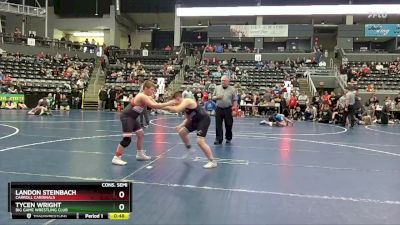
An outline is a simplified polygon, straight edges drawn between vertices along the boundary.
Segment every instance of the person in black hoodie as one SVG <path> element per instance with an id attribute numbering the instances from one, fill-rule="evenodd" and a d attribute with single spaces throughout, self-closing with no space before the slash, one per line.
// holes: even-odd
<path id="1" fill-rule="evenodd" d="M 115 105 L 114 105 L 116 94 L 116 92 L 114 88 L 110 86 L 107 92 L 108 92 L 108 107 L 111 112 L 114 108 L 115 110 Z"/>
<path id="2" fill-rule="evenodd" d="M 60 102 L 61 96 L 61 94 L 59 89 L 57 89 L 55 95 L 54 93 L 55 98 L 54 96 L 55 100 L 55 108 L 56 110 L 60 109 L 60 105 L 61 101 Z"/>

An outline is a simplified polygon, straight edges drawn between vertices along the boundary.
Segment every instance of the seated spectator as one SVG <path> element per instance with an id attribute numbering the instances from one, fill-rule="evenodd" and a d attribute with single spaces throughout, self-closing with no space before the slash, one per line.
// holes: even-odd
<path id="1" fill-rule="evenodd" d="M 13 94 L 17 94 L 18 93 L 16 89 L 15 89 L 13 85 L 9 85 L 11 86 L 8 88 L 8 93 Z"/>
<path id="2" fill-rule="evenodd" d="M 328 104 L 330 107 L 331 103 L 331 99 L 330 97 L 331 97 L 328 92 L 329 91 L 325 91 L 323 96 L 322 97 L 322 103 L 324 104 Z"/>
<path id="3" fill-rule="evenodd" d="M 40 61 L 45 60 L 43 59 L 47 56 L 43 53 L 45 52 L 40 52 L 37 56 L 37 60 Z"/>
<path id="4" fill-rule="evenodd" d="M 379 124 L 389 124 L 390 112 L 390 106 L 389 104 L 385 104 L 382 109 L 382 111 L 380 115 L 381 115 L 379 120 L 376 122 Z"/>
<path id="5" fill-rule="evenodd" d="M 332 110 L 331 112 L 330 108 L 328 104 L 323 104 L 322 108 L 321 109 L 319 122 L 322 123 L 329 123 L 332 117 Z"/>
<path id="6" fill-rule="evenodd" d="M 19 109 L 24 110 L 29 108 L 26 106 L 27 105 L 22 102 L 18 102 L 17 105 L 17 109 Z"/>
<path id="7" fill-rule="evenodd" d="M 374 84 L 368 84 L 367 88 L 367 92 L 375 92 L 375 89 Z"/>
<path id="8" fill-rule="evenodd" d="M 304 120 L 304 114 L 301 110 L 299 106 L 297 106 L 296 109 L 293 114 L 293 120 Z"/>
<path id="9" fill-rule="evenodd" d="M 16 104 L 12 101 L 11 100 L 9 97 L 7 97 L 5 102 L 4 107 L 6 109 L 16 109 Z"/>
<path id="10" fill-rule="evenodd" d="M 384 67 L 383 66 L 381 63 L 377 63 L 379 64 L 375 66 L 377 67 L 375 67 L 377 71 L 379 71 L 383 70 Z"/>
<path id="11" fill-rule="evenodd" d="M 172 49 L 170 45 L 167 45 L 164 49 L 164 51 L 171 51 Z"/>
<path id="12" fill-rule="evenodd" d="M 392 105 L 392 101 L 390 97 L 391 96 L 387 96 L 386 95 L 384 104 L 389 106 L 390 108 Z"/>
<path id="13" fill-rule="evenodd" d="M 8 93 L 8 88 L 4 83 L 0 83 L 0 93 Z"/>
<path id="14" fill-rule="evenodd" d="M 12 80 L 12 78 L 11 74 L 6 74 L 6 75 L 3 81 L 4 84 L 10 84 Z"/>
<path id="15" fill-rule="evenodd" d="M 214 115 L 214 114 L 216 107 L 216 103 L 210 99 L 205 103 L 205 108 L 209 115 Z"/>
<path id="16" fill-rule="evenodd" d="M 67 99 L 66 95 L 62 94 L 60 97 L 60 110 L 63 111 L 65 110 L 68 111 L 70 110 L 70 107 L 68 101 L 69 103 L 68 97 Z"/>
<path id="17" fill-rule="evenodd" d="M 309 103 L 306 108 L 304 114 L 304 120 L 307 121 L 312 121 L 316 120 L 318 114 L 317 113 L 317 108 L 313 105 L 310 103 Z"/>
<path id="18" fill-rule="evenodd" d="M 5 77 L 3 73 L 3 71 L 4 70 L 0 69 L 0 83 L 2 83 Z"/>
<path id="19" fill-rule="evenodd" d="M 362 70 L 363 74 L 367 75 L 371 73 L 371 69 L 366 65 L 363 65 L 363 66 Z"/>

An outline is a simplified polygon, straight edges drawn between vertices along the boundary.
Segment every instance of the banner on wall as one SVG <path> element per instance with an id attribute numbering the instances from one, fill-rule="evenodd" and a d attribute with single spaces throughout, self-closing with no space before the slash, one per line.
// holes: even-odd
<path id="1" fill-rule="evenodd" d="M 231 37 L 241 37 L 239 38 L 246 37 L 288 37 L 288 25 L 231 25 L 230 28 Z"/>
<path id="2" fill-rule="evenodd" d="M 0 102 L 2 102 L 3 103 L 2 105 L 4 106 L 4 102 L 6 102 L 7 98 L 16 104 L 19 102 L 24 102 L 25 98 L 24 99 L 24 94 L 0 94 Z"/>
<path id="3" fill-rule="evenodd" d="M 400 24 L 366 24 L 365 27 L 365 37 L 400 37 Z"/>

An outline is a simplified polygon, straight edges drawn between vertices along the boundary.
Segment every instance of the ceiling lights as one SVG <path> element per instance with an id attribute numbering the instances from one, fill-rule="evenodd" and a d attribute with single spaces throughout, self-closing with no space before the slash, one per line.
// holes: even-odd
<path id="1" fill-rule="evenodd" d="M 102 32 L 75 32 L 74 31 L 73 36 L 80 37 L 104 37 L 104 33 Z"/>
<path id="2" fill-rule="evenodd" d="M 177 8 L 176 11 L 177 16 L 182 17 L 187 17 L 216 16 L 214 17 L 223 16 L 247 16 L 280 15 L 362 15 L 383 14 L 387 15 L 394 14 L 400 14 L 400 4 L 379 4 L 363 5 L 359 4 L 355 5 L 315 5 L 293 6 L 251 6 L 229 7 L 203 7 L 181 8 Z"/>

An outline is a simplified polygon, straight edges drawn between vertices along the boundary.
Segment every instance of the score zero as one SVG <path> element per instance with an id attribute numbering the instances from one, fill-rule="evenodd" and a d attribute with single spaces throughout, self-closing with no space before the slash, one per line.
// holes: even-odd
<path id="1" fill-rule="evenodd" d="M 127 183 L 102 183 L 101 186 L 104 187 L 112 187 L 110 188 L 117 187 L 127 187 L 130 185 Z"/>

